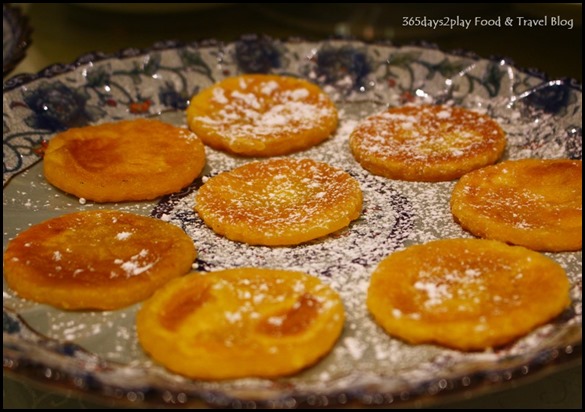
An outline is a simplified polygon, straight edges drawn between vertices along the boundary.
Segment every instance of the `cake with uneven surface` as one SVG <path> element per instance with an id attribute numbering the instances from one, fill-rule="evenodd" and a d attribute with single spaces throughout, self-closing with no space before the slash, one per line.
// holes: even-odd
<path id="1" fill-rule="evenodd" d="M 195 209 L 203 221 L 217 233 L 229 239 L 249 244 L 274 246 L 293 245 L 309 241 L 332 233 L 346 227 L 361 215 L 362 201 L 362 192 L 358 182 L 346 172 L 324 163 L 308 159 L 281 158 L 252 162 L 210 178 L 199 189 L 195 198 Z"/>
<path id="2" fill-rule="evenodd" d="M 72 213 L 48 220 L 26 229 L 9 242 L 4 255 L 4 276 L 8 285 L 21 297 L 60 308 L 73 310 L 90 309 L 114 310 L 142 301 L 169 280 L 189 272 L 196 256 L 196 250 L 191 238 L 178 227 L 156 219 L 125 212 L 104 210 Z"/>
<path id="3" fill-rule="evenodd" d="M 553 252 L 582 250 L 582 161 L 565 159 L 523 159 L 507 161 L 466 174 L 456 183 L 451 196 L 451 211 L 455 219 L 462 227 L 478 237 L 494 239 L 513 244 L 520 245 L 536 250 Z"/>
<path id="4" fill-rule="evenodd" d="M 336 129 L 338 121 L 337 109 L 329 97 L 318 86 L 303 79 L 285 76 L 257 74 L 246 74 L 227 78 L 198 93 L 192 99 L 186 113 L 188 126 L 209 146 L 235 155 L 264 157 L 287 154 L 309 148 L 329 138 Z"/>
<path id="5" fill-rule="evenodd" d="M 497 122 L 485 115 L 460 107 L 422 105 L 391 108 L 371 116 L 359 123 L 350 136 L 350 148 L 355 159 L 367 170 L 374 174 L 397 180 L 434 182 L 453 180 L 472 170 L 494 163 L 502 156 L 506 145 L 506 135 Z"/>
<path id="6" fill-rule="evenodd" d="M 48 182 L 65 192 L 81 198 L 98 202 L 115 202 L 149 200 L 178 191 L 192 183 L 199 175 L 205 164 L 205 150 L 203 144 L 197 136 L 188 130 L 155 120 L 136 119 L 70 129 L 57 135 L 50 140 L 44 155 L 44 175 Z"/>
<path id="7" fill-rule="evenodd" d="M 336 292 L 317 278 L 301 272 L 256 268 L 239 268 L 206 273 L 194 273 L 168 283 L 144 303 L 137 316 L 137 330 L 139 343 L 152 358 L 172 371 L 196 379 L 232 379 L 250 377 L 276 377 L 293 374 L 316 363 L 331 350 L 341 333 L 345 316 L 342 301 Z"/>
<path id="8" fill-rule="evenodd" d="M 382 260 L 371 276 L 367 297 L 367 307 L 379 325 L 389 334 L 412 344 L 433 343 L 464 351 L 479 350 L 501 346 L 512 342 L 559 315 L 570 303 L 569 282 L 564 270 L 558 263 L 539 253 L 520 246 L 511 246 L 498 241 L 479 239 L 446 239 L 412 246 L 392 254 Z"/>

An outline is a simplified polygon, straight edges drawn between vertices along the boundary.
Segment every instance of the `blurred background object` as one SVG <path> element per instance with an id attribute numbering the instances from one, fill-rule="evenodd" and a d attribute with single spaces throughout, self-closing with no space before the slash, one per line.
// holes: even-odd
<path id="1" fill-rule="evenodd" d="M 12 71 L 19 62 L 25 57 L 27 48 L 31 45 L 31 28 L 28 23 L 28 18 L 23 14 L 23 10 L 19 7 L 14 7 L 7 3 L 3 3 L 3 77 Z"/>

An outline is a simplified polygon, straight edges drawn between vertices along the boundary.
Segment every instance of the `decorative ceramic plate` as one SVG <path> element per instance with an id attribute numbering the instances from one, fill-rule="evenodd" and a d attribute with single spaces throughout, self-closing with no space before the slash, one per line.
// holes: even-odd
<path id="1" fill-rule="evenodd" d="M 31 41 L 30 37 L 31 29 L 28 24 L 28 18 L 22 15 L 20 9 L 5 3 L 3 6 L 3 75 L 6 76 L 25 55 L 25 51 L 30 45 Z"/>
<path id="2" fill-rule="evenodd" d="M 542 74 L 520 70 L 509 61 L 481 59 L 469 53 L 448 54 L 428 45 L 399 47 L 340 40 L 318 42 L 282 41 L 250 36 L 228 45 L 211 42 L 196 44 L 161 43 L 148 50 L 127 49 L 113 56 L 90 54 L 72 64 L 53 66 L 38 74 L 17 76 L 4 84 L 3 103 L 4 196 L 3 200 L 4 250 L 8 241 L 21 231 L 48 218 L 75 211 L 113 207 L 164 219 L 182 227 L 193 238 L 199 253 L 195 268 L 205 271 L 242 266 L 259 266 L 302 270 L 322 279 L 340 293 L 348 313 L 344 332 L 330 354 L 314 366 L 294 376 L 272 380 L 251 378 L 217 382 L 190 380 L 169 372 L 151 361 L 138 345 L 133 321 L 139 305 L 111 312 L 68 312 L 21 299 L 4 284 L 3 351 L 5 371 L 48 384 L 138 406 L 149 405 L 243 407 L 379 406 L 435 403 L 449 395 L 471 395 L 482 390 L 505 388 L 507 384 L 581 359 L 582 331 L 582 252 L 547 254 L 565 268 L 571 283 L 571 306 L 560 316 L 509 345 L 494 350 L 466 353 L 433 345 L 411 345 L 387 335 L 370 319 L 364 303 L 370 274 L 381 259 L 397 249 L 438 238 L 471 237 L 454 222 L 447 205 L 454 182 L 428 183 L 404 182 L 373 176 L 360 167 L 348 149 L 348 135 L 363 117 L 387 107 L 411 103 L 442 103 L 463 106 L 489 114 L 501 124 L 509 137 L 505 158 L 582 158 L 582 87 L 569 79 L 548 81 Z M 224 239 L 207 228 L 193 211 L 193 198 L 202 178 L 183 191 L 152 202 L 98 205 L 68 196 L 44 181 L 38 153 L 45 141 L 63 129 L 106 121 L 153 117 L 184 126 L 184 110 L 191 95 L 226 76 L 253 72 L 266 72 L 298 76 L 317 82 L 336 101 L 341 119 L 337 132 L 324 144 L 291 156 L 315 158 L 346 170 L 359 180 L 364 194 L 363 216 L 344 230 L 323 239 L 295 247 L 272 248 L 247 246 Z M 251 161 L 208 149 L 205 177 Z"/>

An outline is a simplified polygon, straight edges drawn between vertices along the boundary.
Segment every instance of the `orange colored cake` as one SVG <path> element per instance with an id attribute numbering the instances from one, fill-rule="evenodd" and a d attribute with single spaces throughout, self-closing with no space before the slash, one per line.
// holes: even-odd
<path id="1" fill-rule="evenodd" d="M 569 305 L 569 282 L 564 270 L 558 263 L 539 253 L 519 246 L 511 246 L 498 241 L 479 239 L 446 239 L 413 246 L 389 255 L 376 268 L 371 277 L 367 298 L 367 307 L 379 325 L 389 334 L 412 344 L 433 343 L 464 351 L 481 350 L 507 344 L 556 317 Z"/>
<path id="2" fill-rule="evenodd" d="M 462 227 L 478 237 L 493 239 L 530 248 L 535 250 L 556 252 L 565 251 L 576 251 L 582 249 L 582 161 L 565 159 L 523 159 L 507 161 L 468 173 L 457 182 L 451 196 L 451 210 L 455 219 Z"/>
<path id="3" fill-rule="evenodd" d="M 497 122 L 485 115 L 460 107 L 422 105 L 392 108 L 369 117 L 359 123 L 350 136 L 350 148 L 355 159 L 367 170 L 374 174 L 397 180 L 434 182 L 453 180 L 472 170 L 494 163 L 502 156 L 506 145 L 505 134 Z"/>
<path id="4" fill-rule="evenodd" d="M 202 170 L 205 164 L 205 152 L 203 144 L 196 135 L 185 129 L 155 120 L 137 119 L 69 129 L 57 135 L 50 140 L 44 155 L 44 174 L 47 181 L 63 191 L 78 197 L 97 202 L 116 202 L 146 200 L 152 199 L 178 191 L 192 183 Z"/>
<path id="5" fill-rule="evenodd" d="M 189 272 L 197 254 L 192 239 L 177 226 L 152 218 L 125 212 L 103 210 L 78 212 L 50 219 L 35 225 L 22 232 L 9 242 L 4 255 L 4 277 L 10 288 L 23 298 L 65 309 L 96 309 L 111 310 L 121 308 L 143 300 L 169 280 Z"/>
<path id="6" fill-rule="evenodd" d="M 239 268 L 207 273 L 194 273 L 168 283 L 144 303 L 137 316 L 138 339 L 145 351 L 156 361 L 174 372 L 194 379 L 231 379 L 249 377 L 276 377 L 293 374 L 316 363 L 331 350 L 341 333 L 344 323 L 344 308 L 339 295 L 320 280 L 305 273 L 261 268 Z"/>
<path id="7" fill-rule="evenodd" d="M 246 74 L 227 78 L 198 93 L 192 99 L 186 113 L 188 126 L 209 146 L 235 155 L 266 157 L 287 154 L 309 148 L 327 139 L 336 129 L 338 121 L 337 109 L 329 97 L 316 85 L 305 80 L 293 77 L 261 74 Z"/>
<path id="8" fill-rule="evenodd" d="M 203 221 L 217 233 L 235 241 L 256 245 L 278 246 L 299 244 L 324 236 L 346 227 L 360 216 L 362 205 L 362 193 L 358 182 L 346 172 L 324 163 L 308 159 L 281 158 L 252 162 L 215 176 L 206 181 L 197 192 L 195 209 Z"/>

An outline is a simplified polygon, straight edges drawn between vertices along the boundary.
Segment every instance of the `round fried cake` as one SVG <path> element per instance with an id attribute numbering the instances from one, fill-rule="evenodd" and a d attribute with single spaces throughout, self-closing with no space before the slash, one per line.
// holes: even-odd
<path id="1" fill-rule="evenodd" d="M 144 303 L 137 316 L 137 331 L 140 344 L 152 358 L 172 371 L 196 379 L 227 379 L 249 377 L 275 377 L 292 374 L 312 365 L 329 352 L 341 334 L 344 322 L 344 309 L 339 294 L 316 278 L 301 272 L 256 268 L 239 268 L 207 273 L 196 273 L 171 281 Z"/>
<path id="2" fill-rule="evenodd" d="M 564 270 L 559 264 L 539 253 L 519 246 L 511 246 L 498 241 L 479 239 L 446 239 L 409 247 L 390 255 L 380 262 L 372 275 L 367 296 L 367 307 L 375 319 L 389 334 L 413 344 L 434 343 L 461 350 L 480 350 L 504 345 L 526 334 L 560 314 L 570 304 L 569 283 Z"/>
<path id="3" fill-rule="evenodd" d="M 367 170 L 374 174 L 398 180 L 435 182 L 453 180 L 472 170 L 496 162 L 503 154 L 506 144 L 505 134 L 497 122 L 485 115 L 463 108 L 457 107 L 424 105 L 392 108 L 367 118 L 359 124 L 350 135 L 350 148 L 355 159 Z"/>
<path id="4" fill-rule="evenodd" d="M 196 195 L 195 209 L 204 222 L 217 233 L 233 240 L 249 244 L 274 246 L 298 244 L 327 235 L 347 226 L 360 215 L 362 206 L 362 193 L 358 182 L 346 172 L 324 163 L 308 159 L 283 158 L 252 162 L 212 177 L 203 184 Z"/>
<path id="5" fill-rule="evenodd" d="M 329 97 L 316 85 L 302 79 L 287 76 L 256 74 L 247 74 L 227 78 L 200 92 L 192 98 L 186 113 L 188 126 L 208 145 L 216 149 L 243 156 L 254 156 L 263 157 L 287 154 L 309 148 L 325 140 L 335 131 L 338 121 L 338 114 L 335 106 Z"/>
<path id="6" fill-rule="evenodd" d="M 456 184 L 451 196 L 451 210 L 455 219 L 462 227 L 478 237 L 493 239 L 530 248 L 535 250 L 556 252 L 582 250 L 582 161 L 565 159 L 523 159 L 507 161 L 471 172 L 462 177 Z"/>
<path id="7" fill-rule="evenodd" d="M 152 218 L 124 212 L 104 210 L 77 212 L 50 219 L 34 226 L 22 232 L 9 242 L 4 255 L 4 274 L 6 282 L 20 297 L 66 309 L 98 309 L 109 310 L 121 308 L 143 300 L 148 297 L 158 288 L 171 279 L 189 272 L 197 254 L 192 239 L 177 226 Z"/>
<path id="8" fill-rule="evenodd" d="M 148 200 L 178 191 L 191 183 L 201 172 L 205 164 L 205 152 L 203 144 L 198 137 L 188 130 L 155 120 L 137 119 L 70 129 L 57 135 L 50 140 L 44 155 L 44 175 L 49 182 L 58 188 L 77 197 L 99 202 L 112 202 Z"/>

